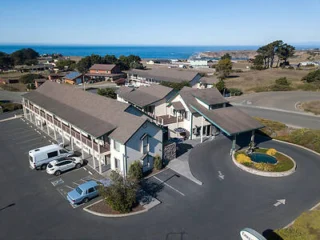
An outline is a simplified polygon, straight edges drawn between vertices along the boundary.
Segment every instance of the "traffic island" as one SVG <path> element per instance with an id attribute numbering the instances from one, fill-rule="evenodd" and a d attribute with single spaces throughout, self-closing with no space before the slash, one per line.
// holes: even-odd
<path id="1" fill-rule="evenodd" d="M 282 177 L 290 175 L 295 172 L 296 168 L 296 162 L 292 158 L 285 154 L 277 151 L 274 149 L 257 148 L 250 152 L 248 149 L 237 151 L 232 154 L 232 159 L 235 165 L 241 169 L 252 174 L 268 177 Z"/>
<path id="2" fill-rule="evenodd" d="M 144 213 L 148 211 L 161 203 L 160 201 L 150 196 L 150 200 L 146 201 L 141 201 L 135 206 L 131 209 L 131 212 L 127 213 L 121 213 L 112 209 L 106 202 L 104 199 L 102 199 L 90 205 L 86 206 L 83 210 L 94 215 L 104 217 L 125 217 L 139 214 Z"/>

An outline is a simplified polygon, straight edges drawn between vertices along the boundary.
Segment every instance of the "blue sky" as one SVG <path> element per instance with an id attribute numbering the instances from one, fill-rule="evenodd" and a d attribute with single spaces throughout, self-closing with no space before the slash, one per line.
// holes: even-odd
<path id="1" fill-rule="evenodd" d="M 0 16 L 0 43 L 71 44 L 126 45 L 258 45 L 279 39 L 292 44 L 320 43 L 320 0 L 308 0 L 307 2 L 299 0 L 271 0 L 267 1 L 257 0 L 243 0 L 211 1 L 201 0 L 195 1 L 183 0 L 117 0 L 86 1 L 80 0 L 56 0 L 52 1 L 34 0 L 12 0 L 8 1 L 1 1 Z"/>

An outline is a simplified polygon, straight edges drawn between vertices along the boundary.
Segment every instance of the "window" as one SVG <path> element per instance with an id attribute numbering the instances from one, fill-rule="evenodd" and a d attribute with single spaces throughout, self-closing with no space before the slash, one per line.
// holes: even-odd
<path id="1" fill-rule="evenodd" d="M 76 187 L 75 189 L 81 196 L 83 191 L 79 188 L 79 187 Z"/>
<path id="2" fill-rule="evenodd" d="M 58 151 L 55 151 L 47 153 L 48 158 L 50 158 L 58 156 Z"/>
<path id="3" fill-rule="evenodd" d="M 95 190 L 93 187 L 88 189 L 88 193 L 93 193 Z"/>
<path id="4" fill-rule="evenodd" d="M 58 151 L 60 151 L 60 154 L 64 154 L 69 152 L 64 149 L 62 149 Z"/>
<path id="5" fill-rule="evenodd" d="M 120 160 L 116 158 L 114 158 L 115 163 L 115 167 L 116 169 L 120 168 Z"/>
<path id="6" fill-rule="evenodd" d="M 149 141 L 148 137 L 149 138 L 147 134 L 142 140 L 142 152 L 143 154 L 147 154 L 149 151 Z"/>
<path id="7" fill-rule="evenodd" d="M 119 152 L 120 152 L 120 143 L 114 140 L 114 149 Z"/>

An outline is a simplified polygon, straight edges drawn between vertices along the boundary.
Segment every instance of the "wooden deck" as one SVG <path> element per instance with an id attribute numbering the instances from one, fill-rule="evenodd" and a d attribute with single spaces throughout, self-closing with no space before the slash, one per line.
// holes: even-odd
<path id="1" fill-rule="evenodd" d="M 165 125 L 172 124 L 177 122 L 177 118 L 176 116 L 166 115 L 161 115 L 163 116 L 158 116 L 157 119 L 162 125 L 162 121 L 163 121 L 163 125 Z M 184 118 L 180 117 L 178 117 L 178 122 L 183 122 Z"/>

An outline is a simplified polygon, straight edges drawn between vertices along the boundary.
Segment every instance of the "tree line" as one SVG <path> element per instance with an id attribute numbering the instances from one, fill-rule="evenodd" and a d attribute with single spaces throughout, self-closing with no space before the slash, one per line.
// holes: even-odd
<path id="1" fill-rule="evenodd" d="M 24 48 L 19 50 L 18 50 L 10 54 L 8 54 L 4 52 L 0 52 L 0 68 L 3 69 L 7 69 L 11 68 L 16 65 L 24 65 L 22 64 L 29 65 L 38 64 L 37 58 L 39 57 L 39 53 L 34 50 L 30 48 Z"/>
<path id="2" fill-rule="evenodd" d="M 127 70 L 131 68 L 138 69 L 144 69 L 144 67 L 141 63 L 141 59 L 139 56 L 133 55 L 126 56 L 122 55 L 118 58 L 114 55 L 106 55 L 103 57 L 99 55 L 93 54 L 90 56 L 88 56 L 81 59 L 76 65 L 77 70 L 82 73 L 83 73 L 87 72 L 92 65 L 97 64 L 114 64 L 119 65 L 121 71 L 122 70 Z"/>
<path id="3" fill-rule="evenodd" d="M 282 40 L 278 40 L 270 43 L 266 45 L 260 47 L 257 51 L 258 54 L 253 61 L 253 68 L 260 70 L 274 67 L 275 66 L 277 67 L 279 66 L 281 67 L 289 65 L 289 63 L 288 59 L 294 55 L 295 51 L 295 47 L 283 42 Z M 277 57 L 276 66 L 275 64 L 274 66 L 275 62 L 276 57 Z"/>

